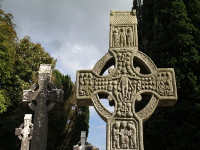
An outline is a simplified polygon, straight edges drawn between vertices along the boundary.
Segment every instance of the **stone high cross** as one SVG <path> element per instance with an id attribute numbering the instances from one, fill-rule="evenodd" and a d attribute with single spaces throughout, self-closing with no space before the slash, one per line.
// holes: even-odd
<path id="1" fill-rule="evenodd" d="M 33 135 L 31 143 L 31 150 L 46 150 L 47 140 L 48 121 L 48 117 L 47 112 L 48 111 L 58 102 L 62 102 L 63 100 L 63 94 L 64 92 L 60 89 L 56 89 L 56 87 L 50 82 L 51 72 L 51 65 L 49 64 L 42 64 L 40 65 L 39 74 L 39 78 L 37 83 L 33 84 L 33 85 L 30 90 L 23 90 L 23 96 L 22 100 L 25 102 L 29 102 L 29 106 L 34 112 L 35 110 Z"/>
<path id="2" fill-rule="evenodd" d="M 143 124 L 153 113 L 157 106 L 173 106 L 177 100 L 177 93 L 174 69 L 170 68 L 157 68 L 151 59 L 145 54 L 138 50 L 137 22 L 136 15 L 136 10 L 131 11 L 111 11 L 110 24 L 110 46 L 109 50 L 96 64 L 92 70 L 81 70 L 77 71 L 77 86 L 76 93 L 78 102 L 82 105 L 94 106 L 100 116 L 107 124 L 107 150 L 143 150 Z M 115 106 L 114 113 L 112 113 L 105 108 L 100 101 L 101 98 L 108 98 L 109 104 Z M 108 71 L 108 75 L 103 75 L 106 70 Z"/>
<path id="3" fill-rule="evenodd" d="M 32 114 L 25 114 L 24 121 L 25 122 L 21 124 L 20 127 L 15 129 L 15 136 L 16 134 L 21 141 L 22 141 L 21 144 L 21 150 L 29 150 L 29 144 L 32 137 L 32 133 L 33 125 L 31 122 L 32 118 Z"/>

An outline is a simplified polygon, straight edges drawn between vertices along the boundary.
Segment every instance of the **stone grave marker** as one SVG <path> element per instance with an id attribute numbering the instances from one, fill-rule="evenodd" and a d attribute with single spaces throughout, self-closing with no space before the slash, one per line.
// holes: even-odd
<path id="1" fill-rule="evenodd" d="M 64 93 L 61 89 L 57 89 L 54 84 L 50 82 L 51 72 L 51 65 L 49 64 L 42 64 L 40 65 L 38 82 L 32 85 L 32 87 L 28 90 L 23 90 L 23 96 L 22 100 L 25 102 L 29 102 L 29 106 L 34 112 L 35 110 L 33 135 L 31 143 L 31 150 L 46 150 L 47 140 L 48 122 L 48 118 L 47 111 L 49 111 L 56 104 L 54 103 L 62 102 L 63 100 L 63 93 Z"/>
<path id="2" fill-rule="evenodd" d="M 80 150 L 85 150 L 85 146 L 86 138 L 86 131 L 81 131 L 81 138 L 80 142 L 81 142 Z"/>
<path id="3" fill-rule="evenodd" d="M 86 144 L 86 131 L 81 131 L 80 142 L 79 140 L 80 146 L 78 144 L 74 146 L 73 145 L 73 150 L 85 150 Z"/>
<path id="4" fill-rule="evenodd" d="M 20 127 L 15 129 L 15 136 L 16 134 L 21 141 L 21 150 L 29 150 L 29 146 L 31 138 L 32 138 L 32 134 L 33 124 L 31 123 L 32 119 L 32 114 L 25 114 L 24 121 L 25 122 L 21 124 Z"/>
<path id="5" fill-rule="evenodd" d="M 100 116 L 107 124 L 106 137 L 107 135 L 106 150 L 144 150 L 143 141 L 143 124 L 153 113 L 157 106 L 163 106 L 161 107 L 172 106 L 177 102 L 177 93 L 174 68 L 157 68 L 156 66 L 150 58 L 142 52 L 138 50 L 137 24 L 136 11 L 132 10 L 133 11 L 111 11 L 110 15 L 110 47 L 108 51 L 96 64 L 92 70 L 81 70 L 77 71 L 76 84 L 77 82 L 76 96 L 78 103 L 82 105 L 94 106 L 97 112 Z M 115 107 L 114 112 L 112 113 L 106 109 L 100 101 L 103 98 L 108 99 L 110 105 Z M 109 71 L 107 75 L 104 75 L 105 70 Z"/>

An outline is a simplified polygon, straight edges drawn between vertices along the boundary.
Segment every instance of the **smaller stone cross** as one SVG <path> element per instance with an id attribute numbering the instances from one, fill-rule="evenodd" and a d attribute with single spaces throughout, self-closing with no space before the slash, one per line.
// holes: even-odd
<path id="1" fill-rule="evenodd" d="M 33 124 L 31 122 L 32 118 L 32 114 L 25 114 L 24 121 L 25 122 L 21 124 L 20 127 L 15 129 L 15 136 L 16 134 L 21 141 L 22 141 L 21 144 L 21 150 L 29 150 L 29 144 L 32 137 Z"/>
<path id="2" fill-rule="evenodd" d="M 34 123 L 33 136 L 31 144 L 31 150 L 46 150 L 47 140 L 48 122 L 48 118 L 47 111 L 48 111 L 58 102 L 62 102 L 63 100 L 63 94 L 64 92 L 60 89 L 56 89 L 55 85 L 54 85 L 50 82 L 51 74 L 51 65 L 49 64 L 42 64 L 40 65 L 38 82 L 32 85 L 31 89 L 29 90 L 23 90 L 23 96 L 22 100 L 25 102 L 29 102 L 29 107 L 34 111 L 35 111 Z"/>
<path id="3" fill-rule="evenodd" d="M 80 140 L 77 145 L 73 146 L 73 150 L 86 150 L 86 131 L 81 131 L 81 135 Z M 81 144 L 80 146 L 78 145 Z"/>
<path id="4" fill-rule="evenodd" d="M 86 138 L 86 131 L 81 131 L 81 137 L 80 141 L 81 143 L 80 150 L 85 150 L 85 146 Z"/>

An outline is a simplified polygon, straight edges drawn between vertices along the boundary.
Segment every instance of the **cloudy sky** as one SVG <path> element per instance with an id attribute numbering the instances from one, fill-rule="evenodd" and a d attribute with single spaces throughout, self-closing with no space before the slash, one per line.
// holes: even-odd
<path id="1" fill-rule="evenodd" d="M 92 69 L 96 62 L 108 51 L 109 45 L 109 28 L 110 10 L 123 10 L 121 11 L 131 10 L 133 0 L 0 0 L 1 8 L 7 13 L 12 13 L 14 16 L 13 22 L 17 25 L 16 29 L 19 39 L 23 38 L 25 36 L 30 36 L 32 41 L 41 43 L 45 50 L 51 54 L 51 56 L 58 60 L 57 63 L 56 68 L 60 70 L 62 74 L 70 75 L 73 82 L 75 82 L 76 74 L 76 70 L 88 69 Z M 94 109 L 90 106 L 90 125 L 89 136 L 86 140 L 102 150 L 106 150 L 106 125 L 97 114 Z"/>

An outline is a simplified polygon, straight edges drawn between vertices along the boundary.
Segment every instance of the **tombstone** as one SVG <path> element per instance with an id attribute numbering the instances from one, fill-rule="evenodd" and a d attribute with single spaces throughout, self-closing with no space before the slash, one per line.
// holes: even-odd
<path id="1" fill-rule="evenodd" d="M 92 145 L 90 143 L 86 142 L 86 131 L 81 131 L 81 134 L 80 141 L 77 143 L 78 144 L 73 146 L 73 150 L 96 150 L 99 148 L 96 148 Z"/>
<path id="2" fill-rule="evenodd" d="M 28 102 L 30 107 L 34 112 L 35 110 L 33 135 L 31 143 L 31 150 L 46 150 L 47 140 L 48 122 L 48 118 L 47 111 L 48 111 L 54 107 L 55 103 L 62 102 L 63 100 L 63 93 L 64 93 L 61 89 L 57 89 L 54 84 L 50 82 L 51 74 L 51 65 L 49 64 L 42 64 L 40 65 L 38 82 L 32 85 L 32 87 L 28 90 L 23 90 L 23 99 L 22 97 L 23 102 Z"/>
<path id="3" fill-rule="evenodd" d="M 86 138 L 86 131 L 81 131 L 81 138 L 80 142 L 81 142 L 80 150 L 85 150 L 85 146 Z"/>
<path id="4" fill-rule="evenodd" d="M 80 145 L 80 147 L 78 144 L 74 146 L 73 145 L 73 150 L 85 150 L 86 144 L 86 131 L 81 131 L 80 142 L 79 141 Z"/>
<path id="5" fill-rule="evenodd" d="M 21 144 L 21 150 L 29 150 L 29 144 L 32 137 L 32 133 L 33 125 L 31 122 L 32 118 L 32 114 L 25 114 L 24 121 L 25 122 L 21 124 L 20 127 L 15 129 L 15 136 L 16 134 L 21 141 L 22 141 Z"/>
<path id="6" fill-rule="evenodd" d="M 123 150 L 127 149 L 132 150 L 143 150 L 143 124 L 153 113 L 157 106 L 163 106 L 161 107 L 172 106 L 177 102 L 177 93 L 174 68 L 157 68 L 156 66 L 150 58 L 142 52 L 138 50 L 137 24 L 136 11 L 132 10 L 133 11 L 111 11 L 110 15 L 110 47 L 108 51 L 96 64 L 92 70 L 81 70 L 77 71 L 76 84 L 77 82 L 76 93 L 77 102 L 81 105 L 94 106 L 100 117 L 107 123 L 106 136 L 106 150 Z M 114 112 L 112 113 L 106 109 L 100 101 L 100 99 L 104 99 L 108 99 L 110 105 L 115 107 Z M 108 75 L 103 75 L 106 70 L 108 71 Z"/>

